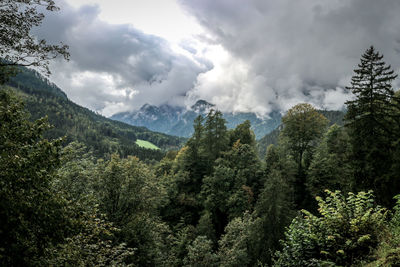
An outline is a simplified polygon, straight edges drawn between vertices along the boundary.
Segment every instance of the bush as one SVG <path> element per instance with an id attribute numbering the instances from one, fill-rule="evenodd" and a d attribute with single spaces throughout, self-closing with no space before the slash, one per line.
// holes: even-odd
<path id="1" fill-rule="evenodd" d="M 386 232 L 387 228 L 386 220 L 387 214 L 386 209 L 376 206 L 373 197 L 372 191 L 367 192 L 351 193 L 345 198 L 340 191 L 333 192 L 326 190 L 327 197 L 324 199 L 317 197 L 320 216 L 315 216 L 308 211 L 302 210 L 303 215 L 294 219 L 285 234 L 285 239 L 282 243 L 282 251 L 277 251 L 274 266 L 316 266 L 343 265 L 347 266 L 368 259 L 371 255 L 372 250 L 376 248 L 379 243 L 379 238 L 381 234 Z"/>

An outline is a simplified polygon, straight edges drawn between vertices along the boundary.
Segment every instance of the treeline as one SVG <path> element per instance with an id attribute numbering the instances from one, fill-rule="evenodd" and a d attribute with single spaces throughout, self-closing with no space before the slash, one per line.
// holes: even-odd
<path id="1" fill-rule="evenodd" d="M 152 142 L 163 150 L 176 149 L 181 146 L 185 139 L 151 131 L 143 127 L 136 127 L 108 119 L 76 104 L 69 100 L 63 91 L 50 82 L 36 71 L 21 67 L 18 74 L 10 79 L 7 84 L 12 87 L 18 89 L 25 101 L 27 110 L 30 112 L 32 121 L 47 116 L 51 125 L 55 126 L 44 134 L 46 138 L 52 139 L 65 136 L 65 144 L 75 141 L 81 142 L 93 150 L 94 156 L 110 158 L 112 153 L 117 153 L 124 157 L 131 155 L 135 155 L 144 160 L 155 160 L 159 161 L 164 155 L 163 151 L 145 149 L 138 146 L 134 143 L 138 138 Z"/>
<path id="2" fill-rule="evenodd" d="M 205 119 L 199 116 L 194 122 L 194 134 L 179 151 L 170 151 L 158 164 L 150 167 L 135 157 L 129 156 L 124 158 L 114 153 L 108 160 L 97 160 L 89 148 L 81 143 L 73 142 L 63 148 L 60 140 L 49 141 L 41 136 L 49 126 L 45 119 L 30 121 L 22 103 L 16 95 L 6 90 L 0 91 L 0 200 L 2 222 L 0 226 L 0 265 L 8 266 L 255 266 L 396 266 L 400 264 L 400 188 L 398 177 L 400 169 L 400 102 L 390 83 L 397 77 L 382 60 L 382 56 L 372 46 L 364 54 L 348 89 L 354 93 L 355 99 L 348 102 L 344 125 L 330 124 L 328 119 L 309 104 L 299 104 L 290 109 L 283 118 L 277 144 L 269 146 L 264 159 L 259 159 L 255 138 L 248 121 L 231 130 L 227 129 L 221 113 L 212 109 Z"/>

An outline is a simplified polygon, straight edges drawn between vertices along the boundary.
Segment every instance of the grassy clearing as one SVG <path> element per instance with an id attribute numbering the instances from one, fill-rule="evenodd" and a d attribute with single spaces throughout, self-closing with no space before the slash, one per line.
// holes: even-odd
<path id="1" fill-rule="evenodd" d="M 157 150 L 161 149 L 152 143 L 148 141 L 137 139 L 135 143 L 141 147 L 142 147 L 149 149 L 153 149 Z"/>

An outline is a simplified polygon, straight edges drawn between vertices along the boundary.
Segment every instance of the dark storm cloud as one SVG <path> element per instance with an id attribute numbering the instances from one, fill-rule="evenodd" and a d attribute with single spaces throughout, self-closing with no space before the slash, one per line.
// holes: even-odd
<path id="1" fill-rule="evenodd" d="M 52 79 L 64 89 L 71 98 L 79 103 L 109 115 L 113 112 L 135 108 L 147 102 L 154 104 L 159 104 L 165 102 L 175 102 L 175 104 L 182 104 L 182 95 L 192 88 L 198 74 L 211 68 L 210 62 L 200 59 L 186 57 L 173 51 L 168 42 L 161 38 L 144 33 L 128 24 L 115 25 L 107 23 L 99 19 L 99 8 L 95 6 L 84 6 L 79 9 L 74 8 L 61 1 L 61 11 L 47 14 L 44 23 L 37 31 L 38 36 L 53 42 L 62 41 L 70 46 L 71 61 L 67 63 L 57 62 L 51 66 L 53 71 Z"/>
<path id="2" fill-rule="evenodd" d="M 213 42 L 220 43 L 232 56 L 232 65 L 239 60 L 248 67 L 245 74 L 232 71 L 232 79 L 242 77 L 237 85 L 230 84 L 231 89 L 236 86 L 236 93 L 228 95 L 231 91 L 223 88 L 224 84 L 214 82 L 207 79 L 206 75 L 202 75 L 197 87 L 192 91 L 195 96 L 223 102 L 215 94 L 227 94 L 231 104 L 238 103 L 246 109 L 250 109 L 255 106 L 264 106 L 264 112 L 276 108 L 285 108 L 300 101 L 307 101 L 328 108 L 339 108 L 348 96 L 343 88 L 347 85 L 354 69 L 361 55 L 370 45 L 374 45 L 385 57 L 385 61 L 398 70 L 400 66 L 399 54 L 400 12 L 400 1 L 396 0 L 279 0 L 218 0 L 181 0 L 181 5 L 197 18 L 212 37 Z M 214 86 L 214 95 L 209 89 Z"/>

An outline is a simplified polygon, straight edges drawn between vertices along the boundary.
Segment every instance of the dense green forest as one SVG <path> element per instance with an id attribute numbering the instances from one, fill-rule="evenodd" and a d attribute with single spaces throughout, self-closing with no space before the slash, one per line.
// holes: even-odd
<path id="1" fill-rule="evenodd" d="M 118 123 L 113 125 L 103 118 L 86 111 L 85 116 L 77 112 L 80 108 L 70 103 L 60 91 L 26 95 L 30 81 L 19 78 L 21 82 L 12 84 L 18 91 L 5 87 L 0 90 L 0 219 L 0 266 L 399 266 L 400 259 L 400 100 L 391 85 L 396 76 L 377 51 L 372 47 L 365 52 L 348 88 L 356 97 L 348 102 L 343 124 L 331 124 L 325 115 L 309 104 L 301 103 L 289 109 L 283 117 L 276 144 L 268 146 L 265 157 L 260 160 L 254 135 L 248 120 L 231 131 L 227 129 L 221 112 L 213 110 L 203 119 L 200 115 L 194 122 L 194 134 L 180 150 L 171 150 L 155 165 L 150 166 L 124 150 L 124 143 L 109 157 L 100 154 L 108 154 L 111 150 L 98 150 L 84 139 L 78 138 L 64 146 L 62 139 L 52 139 L 60 129 L 76 128 L 80 125 L 90 126 L 98 140 L 111 135 L 128 136 L 130 128 Z M 59 98 L 64 98 L 66 105 L 61 109 L 63 121 L 51 129 L 46 118 L 30 119 L 28 110 L 42 109 L 45 115 L 51 105 L 58 105 Z M 146 132 L 135 132 L 135 138 Z M 83 131 L 74 130 L 78 137 Z M 342 118 L 338 112 L 333 118 Z M 151 140 L 161 146 L 161 141 Z"/>
<path id="2" fill-rule="evenodd" d="M 55 126 L 44 133 L 45 137 L 51 139 L 65 136 L 65 145 L 75 140 L 84 144 L 89 148 L 92 149 L 95 156 L 110 158 L 111 153 L 117 153 L 124 157 L 128 155 L 134 155 L 143 160 L 160 160 L 164 155 L 166 150 L 179 148 L 183 143 L 185 139 L 151 131 L 143 127 L 136 127 L 108 119 L 76 104 L 69 100 L 63 91 L 50 82 L 36 71 L 21 67 L 18 74 L 7 82 L 7 85 L 13 88 L 24 100 L 26 109 L 30 112 L 32 120 L 47 116 L 50 124 Z M 161 151 L 150 149 L 144 149 L 134 143 L 139 139 L 149 141 L 162 149 Z"/>

